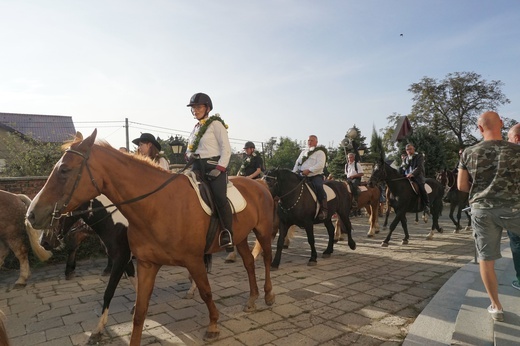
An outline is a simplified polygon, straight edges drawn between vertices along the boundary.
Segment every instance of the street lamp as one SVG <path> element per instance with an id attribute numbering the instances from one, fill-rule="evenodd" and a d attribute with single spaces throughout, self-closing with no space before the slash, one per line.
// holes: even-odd
<path id="1" fill-rule="evenodd" d="M 174 154 L 178 154 L 182 153 L 184 145 L 184 143 L 180 140 L 178 136 L 176 135 L 174 139 L 171 135 L 169 142 L 170 147 L 171 147 L 173 155 Z"/>
<path id="2" fill-rule="evenodd" d="M 353 150 L 355 154 L 355 159 L 358 163 L 359 162 L 361 161 L 360 156 L 364 155 L 364 148 L 360 148 L 359 145 L 355 139 L 356 139 L 358 135 L 358 131 L 354 128 L 351 128 L 347 131 L 345 139 L 343 139 L 342 144 L 344 148 L 345 152 L 346 155 L 346 149 Z"/>

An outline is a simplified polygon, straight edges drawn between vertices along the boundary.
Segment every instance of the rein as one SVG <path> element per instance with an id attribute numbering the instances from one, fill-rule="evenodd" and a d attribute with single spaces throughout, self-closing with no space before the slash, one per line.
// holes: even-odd
<path id="1" fill-rule="evenodd" d="M 83 167 L 86 167 L 90 177 L 91 181 L 100 195 L 102 193 L 92 174 L 88 164 L 88 160 L 90 153 L 90 149 L 88 150 L 86 155 L 78 151 L 69 148 L 65 151 L 78 155 L 83 158 L 83 160 L 77 177 L 72 190 L 68 197 L 67 202 L 66 201 L 58 211 L 57 206 L 57 202 L 52 213 L 51 227 L 54 220 L 58 220 L 65 216 L 66 217 L 80 215 L 114 207 L 118 208 L 119 206 L 137 202 L 161 190 L 181 174 L 177 174 L 173 175 L 155 189 L 150 192 L 144 194 L 119 203 L 114 203 L 107 206 L 100 207 L 82 211 L 73 211 L 66 213 L 61 212 L 67 207 L 78 185 L 82 175 Z M 182 169 L 184 170 L 188 165 Z"/>
<path id="2" fill-rule="evenodd" d="M 305 179 L 302 179 L 294 188 L 290 190 L 286 193 L 280 196 L 278 196 L 279 198 L 279 205 L 282 210 L 287 213 L 288 212 L 294 208 L 299 202 L 303 194 L 304 184 Z M 284 208 L 282 204 L 282 198 L 286 197 L 295 191 L 299 186 L 300 188 L 300 192 L 295 202 L 292 206 L 288 208 Z M 278 184 L 278 177 L 276 177 L 265 175 L 264 178 L 267 179 L 273 179 L 277 182 L 274 184 Z"/>

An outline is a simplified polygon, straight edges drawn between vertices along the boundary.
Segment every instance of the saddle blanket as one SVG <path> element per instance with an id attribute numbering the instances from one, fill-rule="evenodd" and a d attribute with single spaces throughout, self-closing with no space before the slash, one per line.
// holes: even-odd
<path id="1" fill-rule="evenodd" d="M 239 191 L 233 184 L 231 181 L 228 181 L 227 188 L 227 197 L 229 202 L 231 206 L 232 212 L 235 214 L 240 212 L 244 210 L 247 205 L 247 203 L 245 199 Z M 189 171 L 184 173 L 188 178 L 190 182 L 196 193 L 200 203 L 203 209 L 208 215 L 212 215 L 212 211 L 210 207 L 203 199 L 200 193 L 199 185 L 201 184 L 196 178 L 195 173 Z"/>

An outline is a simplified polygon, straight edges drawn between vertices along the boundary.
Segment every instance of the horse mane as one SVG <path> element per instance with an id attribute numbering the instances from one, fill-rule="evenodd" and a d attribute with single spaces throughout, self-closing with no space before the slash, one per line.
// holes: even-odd
<path id="1" fill-rule="evenodd" d="M 159 168 L 160 170 L 165 172 L 169 172 L 161 167 L 159 163 L 146 156 L 135 153 L 128 153 L 122 152 L 115 148 L 111 146 L 108 142 L 104 140 L 100 140 L 95 143 L 100 147 L 108 149 L 111 153 L 128 157 L 138 162 L 141 162 L 146 164 L 155 168 Z"/>

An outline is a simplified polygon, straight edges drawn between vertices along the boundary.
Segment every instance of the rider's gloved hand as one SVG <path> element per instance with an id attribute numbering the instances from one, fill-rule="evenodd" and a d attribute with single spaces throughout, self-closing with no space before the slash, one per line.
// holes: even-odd
<path id="1" fill-rule="evenodd" d="M 216 179 L 221 173 L 221 171 L 217 169 L 213 169 L 208 173 L 207 174 L 207 179 L 210 181 L 212 181 Z"/>

